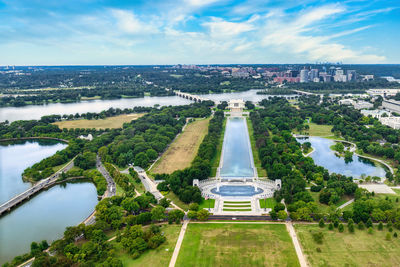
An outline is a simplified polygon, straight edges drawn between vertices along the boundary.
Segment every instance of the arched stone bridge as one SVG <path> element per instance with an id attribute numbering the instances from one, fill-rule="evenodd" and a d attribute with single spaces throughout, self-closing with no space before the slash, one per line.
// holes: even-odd
<path id="1" fill-rule="evenodd" d="M 174 91 L 175 95 L 191 100 L 199 103 L 205 101 L 212 101 L 212 100 L 202 97 L 201 96 L 192 94 L 186 93 L 179 91 Z"/>

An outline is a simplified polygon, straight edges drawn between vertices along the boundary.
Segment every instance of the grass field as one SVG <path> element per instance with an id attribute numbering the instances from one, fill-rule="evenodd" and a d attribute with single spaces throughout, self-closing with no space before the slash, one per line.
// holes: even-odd
<path id="1" fill-rule="evenodd" d="M 215 199 L 208 199 L 206 200 L 203 198 L 201 203 L 199 205 L 199 209 L 203 209 L 206 208 L 206 209 L 210 208 L 214 208 L 215 204 Z"/>
<path id="2" fill-rule="evenodd" d="M 299 266 L 298 260 L 290 237 L 284 224 L 206 224 L 189 224 L 182 245 L 177 261 L 176 266 L 230 266 Z"/>
<path id="3" fill-rule="evenodd" d="M 309 132 L 307 133 L 311 136 L 331 136 L 335 135 L 331 132 L 331 130 L 333 126 L 329 125 L 320 125 L 313 123 L 307 123 L 308 126 L 309 124 L 309 130 L 304 130 L 301 132 Z M 298 134 L 300 133 L 295 130 L 293 131 Z"/>
<path id="4" fill-rule="evenodd" d="M 259 177 L 267 177 L 267 175 L 266 171 L 261 165 L 261 161 L 259 158 L 258 150 L 257 149 L 255 143 L 256 145 L 256 140 L 255 142 L 253 127 L 251 122 L 250 119 L 246 119 L 247 124 L 248 128 L 251 146 L 254 162 L 255 167 L 257 168 L 257 172 Z"/>
<path id="5" fill-rule="evenodd" d="M 189 204 L 187 204 L 183 202 L 179 199 L 177 195 L 176 195 L 171 191 L 169 191 L 165 196 L 172 201 L 173 201 L 173 203 L 181 208 L 186 211 L 189 209 Z"/>
<path id="6" fill-rule="evenodd" d="M 373 234 L 368 234 L 366 230 L 360 230 L 356 229 L 354 234 L 350 234 L 345 226 L 344 233 L 339 233 L 336 229 L 333 231 L 328 230 L 326 226 L 322 231 L 317 225 L 300 225 L 295 225 L 296 231 L 303 249 L 303 252 L 307 255 L 307 259 L 311 266 L 390 266 L 400 266 L 400 242 L 399 238 L 394 238 L 390 241 L 385 240 L 385 236 L 388 232 L 386 229 L 382 231 L 374 230 Z M 323 244 L 318 244 L 314 241 L 310 231 L 321 231 L 324 233 Z M 317 248 L 321 248 L 321 252 L 316 252 Z"/>
<path id="7" fill-rule="evenodd" d="M 261 209 L 262 208 L 269 208 L 273 209 L 277 203 L 275 199 L 273 198 L 268 198 L 266 199 L 259 199 Z"/>
<path id="8" fill-rule="evenodd" d="M 197 120 L 187 125 L 183 132 L 179 135 L 176 139 L 153 167 L 151 170 L 152 173 L 166 173 L 170 174 L 176 170 L 180 170 L 189 167 L 196 155 L 199 147 L 205 136 L 207 134 L 209 122 L 210 118 L 206 119 Z"/>
<path id="9" fill-rule="evenodd" d="M 78 120 L 70 120 L 57 122 L 53 123 L 61 129 L 65 128 L 69 129 L 74 128 L 89 128 L 102 129 L 111 128 L 109 129 L 116 128 L 121 128 L 123 124 L 142 117 L 144 113 L 138 114 L 127 114 L 111 117 L 105 119 L 91 120 L 82 119 Z"/>
<path id="10" fill-rule="evenodd" d="M 174 250 L 175 246 L 182 225 L 163 225 L 161 230 L 167 238 L 167 241 L 157 248 L 153 250 L 153 249 L 147 251 L 138 258 L 133 260 L 130 255 L 125 252 L 120 243 L 113 241 L 112 242 L 116 247 L 116 257 L 120 259 L 124 266 L 132 267 L 141 266 L 150 266 L 157 267 L 168 266 Z"/>
<path id="11" fill-rule="evenodd" d="M 309 190 L 308 190 L 315 201 L 315 202 L 318 206 L 320 212 L 325 212 L 325 213 L 329 211 L 330 207 L 330 206 L 319 202 L 319 192 L 313 192 Z M 334 205 L 337 207 L 338 207 L 345 203 L 351 199 L 351 197 L 344 195 L 339 201 L 339 202 Z M 348 206 L 344 207 L 347 208 Z M 351 203 L 350 205 L 352 205 Z"/>

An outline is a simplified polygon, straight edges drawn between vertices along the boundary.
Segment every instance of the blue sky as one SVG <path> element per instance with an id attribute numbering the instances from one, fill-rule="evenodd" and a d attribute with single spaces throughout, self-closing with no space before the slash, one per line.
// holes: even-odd
<path id="1" fill-rule="evenodd" d="M 234 0 L 133 0 L 0 0 L 0 65 L 38 65 L 171 64 L 285 63 L 309 63 L 324 61 L 350 63 L 400 63 L 400 0 L 350 0 L 346 1 L 314 0 L 287 0 L 283 1 L 263 0 L 238 1 Z"/>

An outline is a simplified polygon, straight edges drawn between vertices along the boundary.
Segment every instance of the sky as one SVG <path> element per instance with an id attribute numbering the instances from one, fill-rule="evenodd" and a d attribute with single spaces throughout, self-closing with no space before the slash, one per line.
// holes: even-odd
<path id="1" fill-rule="evenodd" d="M 166 64 L 266 64 L 292 63 L 341 62 L 345 64 L 382 63 L 400 64 L 400 0 L 350 0 L 344 1 L 316 0 L 287 0 L 283 1 L 263 0 L 79 0 L 0 0 L 0 65 L 143 65 Z"/>

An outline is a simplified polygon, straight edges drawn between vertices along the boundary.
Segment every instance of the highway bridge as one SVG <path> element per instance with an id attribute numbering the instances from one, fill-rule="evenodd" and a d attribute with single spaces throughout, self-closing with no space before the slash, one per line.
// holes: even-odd
<path id="1" fill-rule="evenodd" d="M 54 174 L 47 178 L 40 181 L 35 184 L 30 188 L 14 197 L 1 205 L 0 206 L 0 216 L 7 212 L 29 198 L 42 190 L 50 187 L 59 182 L 59 176 L 60 176 L 62 172 L 66 172 L 71 169 L 74 165 L 73 161 L 74 161 L 75 157 L 66 165 Z"/>

